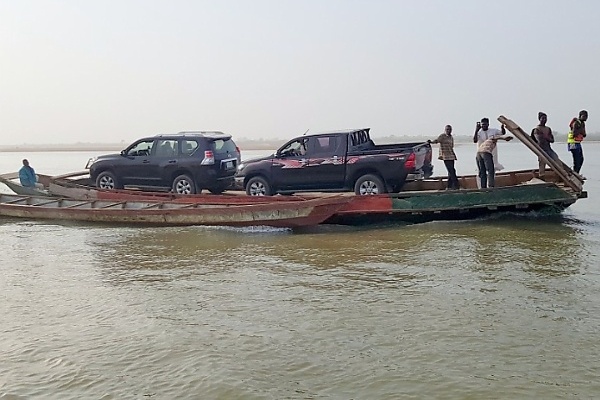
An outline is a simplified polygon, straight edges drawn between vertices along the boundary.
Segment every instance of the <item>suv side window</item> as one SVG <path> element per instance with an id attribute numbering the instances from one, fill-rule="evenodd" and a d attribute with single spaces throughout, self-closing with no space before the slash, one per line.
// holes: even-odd
<path id="1" fill-rule="evenodd" d="M 153 150 L 154 140 L 144 140 L 135 144 L 129 149 L 127 150 L 126 155 L 129 156 L 149 156 Z"/>
<path id="2" fill-rule="evenodd" d="M 181 149 L 182 155 L 186 155 L 187 156 L 191 155 L 196 151 L 199 146 L 197 141 L 188 139 L 185 139 L 181 141 Z"/>
<path id="3" fill-rule="evenodd" d="M 171 139 L 167 140 L 159 139 L 156 144 L 156 149 L 154 155 L 160 157 L 172 157 L 177 155 L 178 151 L 177 140 Z"/>

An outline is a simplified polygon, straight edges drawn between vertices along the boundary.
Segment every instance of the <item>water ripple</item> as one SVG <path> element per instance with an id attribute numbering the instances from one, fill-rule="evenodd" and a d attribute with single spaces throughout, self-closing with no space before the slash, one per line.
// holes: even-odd
<path id="1" fill-rule="evenodd" d="M 531 398 L 592 397 L 600 391 L 597 381 L 600 353 L 596 338 L 600 325 L 600 285 L 597 238 L 575 222 L 541 222 L 534 226 L 528 221 L 502 219 L 355 230 L 332 226 L 315 232 L 197 228 L 111 228 L 11 222 L 0 224 L 0 233 L 5 251 L 0 263 L 1 323 L 0 399 L 241 398 L 245 399 L 376 398 Z"/>

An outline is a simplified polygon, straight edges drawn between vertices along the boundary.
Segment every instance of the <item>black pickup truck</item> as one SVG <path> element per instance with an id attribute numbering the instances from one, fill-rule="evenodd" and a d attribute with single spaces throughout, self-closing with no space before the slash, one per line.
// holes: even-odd
<path id="1" fill-rule="evenodd" d="M 374 194 L 400 191 L 406 180 L 428 178 L 434 170 L 431 163 L 432 149 L 428 143 L 409 143 L 382 145 L 375 145 L 370 137 L 369 128 L 307 135 L 290 140 L 271 156 L 244 161 L 237 167 L 236 184 L 243 187 L 248 195 L 273 195 L 277 193 L 287 194 L 302 191 L 354 191 L 357 195 Z"/>

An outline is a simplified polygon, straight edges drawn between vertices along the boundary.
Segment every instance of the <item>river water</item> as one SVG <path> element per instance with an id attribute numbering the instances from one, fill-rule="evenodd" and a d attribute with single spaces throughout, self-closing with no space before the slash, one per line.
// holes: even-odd
<path id="1" fill-rule="evenodd" d="M 0 399 L 370 399 L 427 398 L 450 399 L 596 398 L 600 392 L 600 235 L 600 211 L 592 205 L 600 198 L 600 144 L 586 143 L 584 172 L 589 195 L 557 217 L 504 215 L 470 221 L 367 227 L 320 226 L 301 232 L 268 228 L 136 228 L 0 219 L 1 258 L 0 263 Z M 39 173 L 57 174 L 82 169 L 88 157 L 102 152 L 45 152 L 37 153 L 0 153 L 1 172 L 15 171 L 26 156 Z M 536 167 L 536 159 L 520 143 L 500 143 L 500 161 L 509 169 Z M 474 173 L 474 147 L 458 146 L 458 173 Z M 562 158 L 569 159 L 563 143 L 554 147 Z M 436 161 L 436 173 L 444 173 L 443 165 Z M 243 152 L 244 158 L 261 152 Z"/>

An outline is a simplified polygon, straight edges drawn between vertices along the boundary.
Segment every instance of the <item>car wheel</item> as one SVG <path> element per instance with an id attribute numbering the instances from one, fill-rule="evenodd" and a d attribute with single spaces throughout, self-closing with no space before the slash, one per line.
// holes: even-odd
<path id="1" fill-rule="evenodd" d="M 273 194 L 271 186 L 267 180 L 262 177 L 258 176 L 250 179 L 246 186 L 246 194 L 253 196 L 272 196 Z"/>
<path id="2" fill-rule="evenodd" d="M 195 194 L 196 190 L 195 185 L 191 177 L 184 175 L 177 176 L 174 180 L 172 184 L 172 192 L 176 194 Z"/>
<path id="3" fill-rule="evenodd" d="M 374 195 L 384 193 L 386 193 L 386 189 L 384 184 L 382 180 L 378 176 L 371 174 L 367 174 L 360 177 L 356 182 L 354 187 L 354 191 L 356 195 Z"/>
<path id="4" fill-rule="evenodd" d="M 96 187 L 102 189 L 114 190 L 115 189 L 121 189 L 123 188 L 113 173 L 109 171 L 103 171 L 97 176 L 96 183 Z"/>

